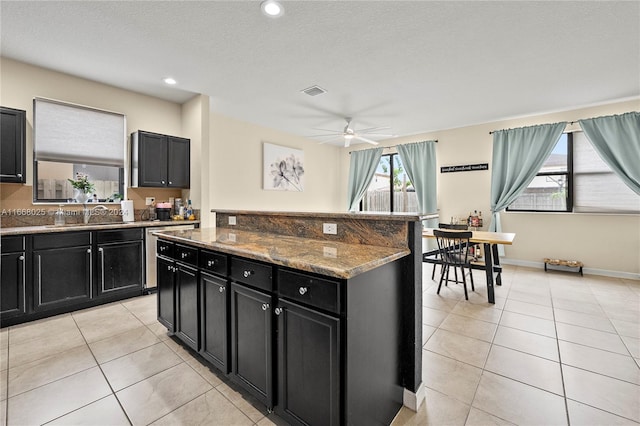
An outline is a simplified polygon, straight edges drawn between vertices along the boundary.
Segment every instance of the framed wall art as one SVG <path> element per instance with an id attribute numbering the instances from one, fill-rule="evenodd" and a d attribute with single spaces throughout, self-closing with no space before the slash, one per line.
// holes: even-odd
<path id="1" fill-rule="evenodd" d="M 304 188 L 304 154 L 302 150 L 295 149 L 265 142 L 263 145 L 263 190 L 294 191 L 302 192 Z"/>

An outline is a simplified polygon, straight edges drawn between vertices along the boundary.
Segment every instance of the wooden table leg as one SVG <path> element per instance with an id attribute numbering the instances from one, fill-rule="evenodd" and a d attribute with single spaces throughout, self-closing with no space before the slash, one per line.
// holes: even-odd
<path id="1" fill-rule="evenodd" d="M 487 285 L 488 301 L 490 303 L 495 304 L 494 285 L 493 275 L 492 248 L 490 243 L 484 243 L 485 257 L 485 268 Z"/>

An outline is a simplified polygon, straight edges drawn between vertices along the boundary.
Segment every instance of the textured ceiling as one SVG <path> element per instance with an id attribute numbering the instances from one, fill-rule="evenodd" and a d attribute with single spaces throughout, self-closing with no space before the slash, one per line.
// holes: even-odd
<path id="1" fill-rule="evenodd" d="M 390 132 L 401 136 L 583 106 L 640 96 L 640 1 L 490 1 L 282 1 L 286 14 L 277 20 L 262 16 L 259 1 L 127 1 L 18 2 L 1 0 L 1 52 L 3 56 L 182 103 L 196 93 L 210 95 L 214 112 L 303 136 L 319 133 L 312 128 L 343 129 L 343 117 L 352 116 L 355 128 L 390 126 Z M 300 92 L 315 83 L 328 92 L 312 98 Z M 160 80 L 169 74 L 178 80 L 177 88 L 166 87 Z"/>

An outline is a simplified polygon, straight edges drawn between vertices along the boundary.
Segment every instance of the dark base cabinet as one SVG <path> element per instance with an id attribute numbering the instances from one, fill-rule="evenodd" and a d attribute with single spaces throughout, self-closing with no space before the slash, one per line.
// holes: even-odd
<path id="1" fill-rule="evenodd" d="M 2 249 L 0 326 L 4 327 L 140 295 L 144 276 L 143 232 L 140 228 L 127 230 L 55 232 L 20 236 L 5 236 L 1 238 Z"/>
<path id="2" fill-rule="evenodd" d="M 269 411 L 274 410 L 291 425 L 361 425 L 390 424 L 402 405 L 404 387 L 402 381 L 402 260 L 391 262 L 347 280 L 294 270 L 258 261 L 208 251 L 173 243 L 160 239 L 158 244 L 166 246 L 162 253 L 172 253 L 171 258 L 158 256 L 158 294 L 159 320 L 187 346 L 199 351 L 200 355 L 264 404 Z"/>
<path id="3" fill-rule="evenodd" d="M 341 416 L 340 365 L 340 320 L 335 318 L 279 299 L 277 311 L 278 321 L 278 398 L 276 412 L 289 422 L 311 425 L 339 425 Z"/>
<path id="4" fill-rule="evenodd" d="M 228 290 L 228 285 L 225 279 L 204 273 L 200 274 L 201 309 L 201 355 L 225 374 L 229 372 L 229 363 L 228 326 L 229 322 L 228 315 L 229 307 Z"/>
<path id="5" fill-rule="evenodd" d="M 232 379 L 240 384 L 270 409 L 273 407 L 274 400 L 273 377 L 273 360 L 271 296 L 236 283 L 231 283 L 231 333 Z"/>

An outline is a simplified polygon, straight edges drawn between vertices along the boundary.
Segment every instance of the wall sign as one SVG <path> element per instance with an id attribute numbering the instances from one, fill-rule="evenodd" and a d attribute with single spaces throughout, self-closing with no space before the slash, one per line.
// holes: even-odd
<path id="1" fill-rule="evenodd" d="M 464 165 L 448 166 L 444 166 L 440 168 L 440 172 L 443 173 L 460 172 L 475 171 L 484 170 L 488 170 L 488 163 L 482 163 L 478 164 Z"/>

